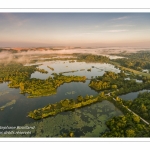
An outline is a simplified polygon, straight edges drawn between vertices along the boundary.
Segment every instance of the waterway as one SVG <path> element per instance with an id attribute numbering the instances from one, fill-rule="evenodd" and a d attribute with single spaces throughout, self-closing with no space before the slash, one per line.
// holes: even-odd
<path id="1" fill-rule="evenodd" d="M 133 92 L 119 96 L 121 98 L 124 100 L 133 100 L 138 97 L 138 94 L 141 93 L 146 92 L 146 91 L 150 92 L 150 90 L 145 89 L 135 92 Z"/>
<path id="2" fill-rule="evenodd" d="M 88 85 L 91 80 L 86 80 L 86 82 L 77 82 L 65 83 L 57 88 L 57 94 L 45 97 L 31 98 L 27 98 L 27 94 L 21 94 L 19 89 L 12 88 L 8 88 L 7 83 L 0 83 L 0 107 L 5 105 L 15 99 L 15 104 L 10 105 L 3 110 L 0 110 L 0 126 L 22 126 L 26 124 L 32 125 L 36 124 L 37 130 L 39 130 L 39 126 L 38 122 L 40 123 L 41 121 L 36 121 L 28 117 L 27 116 L 28 112 L 32 111 L 39 108 L 43 107 L 48 104 L 55 103 L 63 99 L 67 98 L 71 99 L 76 99 L 78 95 L 86 96 L 87 95 L 96 95 L 99 93 L 92 89 Z M 49 133 L 47 136 L 52 137 L 62 136 L 63 134 L 68 133 L 73 130 L 74 134 L 78 137 L 82 136 L 91 137 L 97 137 L 101 135 L 104 131 L 108 130 L 105 124 L 106 121 L 114 116 L 122 115 L 122 112 L 116 108 L 113 104 L 108 101 L 104 101 L 100 103 L 94 104 L 90 106 L 79 109 L 77 109 L 74 111 L 65 112 L 61 114 L 59 114 L 54 117 L 50 117 L 42 120 L 44 126 L 43 133 L 38 134 L 35 136 L 46 136 L 46 130 L 47 127 L 51 128 L 51 131 L 49 128 Z M 107 71 L 113 71 L 117 73 L 121 71 L 112 65 L 104 63 L 93 63 L 77 62 L 71 63 L 68 61 L 49 61 L 40 63 L 39 68 L 47 70 L 48 72 L 47 74 L 43 74 L 38 72 L 34 72 L 31 76 L 31 78 L 36 78 L 45 79 L 52 75 L 53 72 L 57 73 L 68 72 L 70 73 L 64 73 L 64 75 L 71 75 L 86 76 L 87 78 L 91 78 L 97 76 L 101 76 Z M 52 131 L 54 124 L 58 127 L 56 132 Z M 53 71 L 46 66 L 54 67 L 54 71 Z M 89 68 L 92 71 L 88 71 Z M 61 124 L 64 123 L 64 126 Z"/>

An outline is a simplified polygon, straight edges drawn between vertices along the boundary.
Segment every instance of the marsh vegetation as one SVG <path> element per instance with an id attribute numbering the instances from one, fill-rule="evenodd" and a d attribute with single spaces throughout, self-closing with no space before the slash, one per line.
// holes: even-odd
<path id="1" fill-rule="evenodd" d="M 24 111 L 28 117 L 26 124 L 36 126 L 36 128 L 30 136 L 50 137 L 127 137 L 137 137 L 141 136 L 148 137 L 150 136 L 149 126 L 144 123 L 140 118 L 141 117 L 150 122 L 149 92 L 140 94 L 133 100 L 126 100 L 119 98 L 120 95 L 138 91 L 150 88 L 150 78 L 149 73 L 143 73 L 142 70 L 149 69 L 149 52 L 142 52 L 144 53 L 129 54 L 125 56 L 122 54 L 125 58 L 121 58 L 112 60 L 105 56 L 89 54 L 73 54 L 65 58 L 53 55 L 38 55 L 33 59 L 27 64 L 11 61 L 7 63 L 0 62 L 0 83 L 3 88 L 3 83 L 7 83 L 8 87 L 14 89 L 18 92 L 17 96 L 22 95 L 22 99 L 13 100 L 10 97 L 13 92 L 9 92 L 4 90 L 0 92 L 0 109 L 4 111 L 0 115 L 1 119 L 4 114 L 9 114 L 10 109 L 4 109 L 7 107 L 11 107 L 11 105 L 15 105 L 15 109 L 11 109 L 11 110 L 15 117 L 16 112 L 23 111 L 16 108 L 24 107 Z M 130 112 L 129 109 L 139 115 L 137 116 Z M 64 121 L 64 125 L 60 126 L 61 121 L 66 120 L 69 121 Z M 101 107 L 106 102 L 108 107 Z M 53 130 L 57 122 L 58 124 L 55 131 Z M 76 87 L 72 88 L 73 83 L 76 83 Z M 4 104 L 4 100 L 9 98 L 10 99 Z M 20 56 L 16 56 L 15 59 L 19 59 Z M 20 120 L 23 116 L 19 116 Z M 38 59 L 40 58 L 47 58 L 45 59 Z M 140 60 L 140 54 L 142 55 Z M 64 89 L 68 86 L 68 89 Z M 31 105 L 32 102 L 35 105 Z M 52 129 L 48 129 L 50 126 Z M 34 64 L 30 63 L 37 62 Z M 95 94 L 90 94 L 90 92 Z"/>

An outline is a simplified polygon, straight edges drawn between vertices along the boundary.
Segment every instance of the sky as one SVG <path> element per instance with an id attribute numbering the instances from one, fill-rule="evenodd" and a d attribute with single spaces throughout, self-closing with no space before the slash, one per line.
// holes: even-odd
<path id="1" fill-rule="evenodd" d="M 0 13 L 0 47 L 35 47 L 46 46 L 44 47 L 51 46 L 80 46 L 88 47 L 119 46 L 129 46 L 150 47 L 150 13 L 91 13 L 44 13 Z"/>

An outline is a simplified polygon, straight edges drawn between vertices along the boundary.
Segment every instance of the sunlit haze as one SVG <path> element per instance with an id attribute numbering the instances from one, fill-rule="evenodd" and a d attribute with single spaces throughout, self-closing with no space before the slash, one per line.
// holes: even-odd
<path id="1" fill-rule="evenodd" d="M 14 47 L 47 46 L 81 46 L 88 47 L 88 46 L 92 47 L 113 46 L 129 46 L 146 47 L 150 47 L 150 13 L 0 13 L 0 47 Z"/>

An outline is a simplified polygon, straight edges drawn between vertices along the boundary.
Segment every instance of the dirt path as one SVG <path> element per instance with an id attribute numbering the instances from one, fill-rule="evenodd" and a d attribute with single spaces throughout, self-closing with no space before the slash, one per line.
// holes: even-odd
<path id="1" fill-rule="evenodd" d="M 149 123 L 137 114 L 128 108 L 124 105 L 122 103 L 123 108 L 124 107 L 129 111 L 140 118 L 142 121 L 148 125 L 150 125 Z M 116 101 L 116 99 L 114 98 L 112 99 Z"/>

